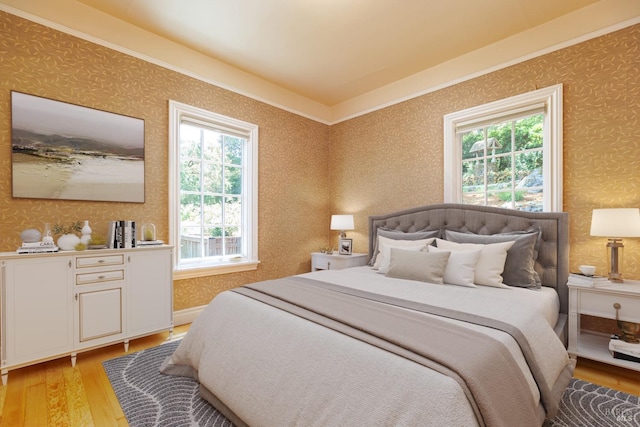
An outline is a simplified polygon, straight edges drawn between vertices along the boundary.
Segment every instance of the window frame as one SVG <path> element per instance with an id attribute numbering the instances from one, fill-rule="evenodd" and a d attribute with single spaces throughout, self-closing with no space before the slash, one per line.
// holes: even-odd
<path id="1" fill-rule="evenodd" d="M 563 160 L 562 147 L 563 141 L 562 118 L 563 114 L 562 83 L 552 86 L 448 114 L 444 116 L 444 203 L 462 203 L 462 144 L 456 128 L 465 124 L 499 122 L 505 118 L 526 110 L 538 108 L 542 105 L 545 111 L 544 117 L 543 156 L 543 180 L 544 184 L 543 207 L 543 212 L 561 212 L 563 208 L 563 185 L 562 166 Z"/>
<path id="2" fill-rule="evenodd" d="M 169 99 L 169 193 L 168 201 L 169 223 L 169 243 L 175 247 L 173 256 L 174 272 L 174 279 L 181 279 L 255 270 L 260 262 L 258 258 L 258 126 L 250 123 L 175 101 Z M 186 117 L 224 129 L 229 129 L 247 135 L 247 140 L 243 158 L 242 193 L 242 210 L 244 229 L 242 235 L 247 244 L 246 255 L 238 259 L 190 261 L 180 264 L 180 220 L 180 145 L 179 141 L 180 124 L 183 117 Z"/>

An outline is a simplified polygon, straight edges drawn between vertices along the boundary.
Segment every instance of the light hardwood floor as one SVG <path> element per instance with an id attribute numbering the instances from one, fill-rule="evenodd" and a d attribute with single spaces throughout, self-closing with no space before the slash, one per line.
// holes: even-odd
<path id="1" fill-rule="evenodd" d="M 62 426 L 76 427 L 81 426 L 124 426 L 128 425 L 101 363 L 106 360 L 125 354 L 122 343 L 78 355 L 76 367 L 72 368 L 68 357 L 58 359 L 32 366 L 10 371 L 8 385 L 0 387 L 0 426 L 25 426 L 29 427 Z M 575 377 L 614 389 L 640 396 L 640 372 L 617 368 L 591 361 L 580 359 L 575 372 Z M 168 338 L 168 333 L 162 333 L 131 341 L 129 351 L 134 352 L 161 344 Z M 175 327 L 174 338 L 178 338 L 188 331 L 189 325 Z"/>

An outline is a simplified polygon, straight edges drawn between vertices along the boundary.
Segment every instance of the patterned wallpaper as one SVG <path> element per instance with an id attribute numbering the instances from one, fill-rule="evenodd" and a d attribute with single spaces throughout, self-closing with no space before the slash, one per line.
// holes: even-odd
<path id="1" fill-rule="evenodd" d="M 259 255 L 261 263 L 257 271 L 176 281 L 174 285 L 174 310 L 204 305 L 220 291 L 250 282 L 309 271 L 309 253 L 337 240 L 337 234 L 329 231 L 329 216 L 334 213 L 354 213 L 357 229 L 347 234 L 354 239 L 354 252 L 367 251 L 367 216 L 389 212 L 418 205 L 443 202 L 443 116 L 447 113 L 559 83 L 564 84 L 564 210 L 571 214 L 571 268 L 586 262 L 597 266 L 600 273 L 606 268 L 604 239 L 589 237 L 591 209 L 599 207 L 640 207 L 640 51 L 640 24 L 331 126 L 327 126 L 169 70 L 0 11 L 0 150 L 0 227 L 0 251 L 13 251 L 19 243 L 19 231 L 45 223 L 89 219 L 94 230 L 106 229 L 108 220 L 122 218 L 156 223 L 159 238 L 167 240 L 167 132 L 168 100 L 172 99 L 259 125 Z M 146 199 L 144 204 L 13 199 L 11 193 L 10 90 L 32 94 L 145 119 Z M 640 239 L 625 239 L 625 277 L 640 279 Z"/>
<path id="2" fill-rule="evenodd" d="M 218 292 L 250 282 L 310 271 L 309 253 L 326 244 L 329 226 L 327 164 L 317 159 L 326 159 L 328 151 L 328 126 L 316 122 L 152 64 L 0 11 L 0 164 L 0 251 L 14 251 L 20 243 L 19 233 L 26 228 L 42 228 L 43 223 L 89 220 L 94 232 L 106 232 L 108 220 L 131 219 L 139 223 L 152 222 L 157 226 L 158 238 L 167 241 L 168 217 L 167 169 L 168 159 L 168 100 L 175 100 L 259 125 L 259 257 L 261 261 L 257 271 L 175 281 L 174 310 L 207 304 Z M 12 199 L 11 183 L 10 95 L 11 90 L 145 119 L 145 203 L 117 203 L 24 199 Z"/>
<path id="3" fill-rule="evenodd" d="M 443 202 L 443 116 L 448 113 L 541 88 L 561 83 L 564 91 L 563 200 L 564 210 L 570 213 L 571 271 L 581 264 L 596 265 L 598 273 L 606 274 L 606 239 L 589 236 L 592 209 L 606 207 L 640 207 L 640 24 L 619 31 L 518 64 L 333 126 L 330 130 L 331 145 L 330 160 L 331 172 L 332 210 L 355 213 L 357 231 L 353 232 L 355 251 L 367 251 L 367 215 L 391 212 L 418 205 Z M 626 278 L 640 279 L 640 239 L 624 239 L 625 248 L 623 272 Z"/>

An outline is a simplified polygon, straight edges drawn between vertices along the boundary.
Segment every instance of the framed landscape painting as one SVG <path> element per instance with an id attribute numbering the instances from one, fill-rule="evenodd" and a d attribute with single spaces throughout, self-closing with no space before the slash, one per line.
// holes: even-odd
<path id="1" fill-rule="evenodd" d="M 126 202 L 144 202 L 144 120 L 12 91 L 11 96 L 12 122 L 12 194 L 14 198 L 26 198 Z"/>

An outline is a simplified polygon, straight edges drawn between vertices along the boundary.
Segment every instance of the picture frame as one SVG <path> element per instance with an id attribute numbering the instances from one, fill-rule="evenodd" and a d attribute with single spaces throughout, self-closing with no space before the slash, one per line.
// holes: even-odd
<path id="1" fill-rule="evenodd" d="M 144 120 L 132 117 L 18 92 L 11 90 L 12 192 L 12 197 L 19 198 L 121 202 L 145 203 L 145 185 L 144 181 L 145 163 L 144 143 L 145 135 Z"/>
<path id="2" fill-rule="evenodd" d="M 352 255 L 352 242 L 353 240 L 349 238 L 343 238 L 339 240 L 339 255 Z"/>

